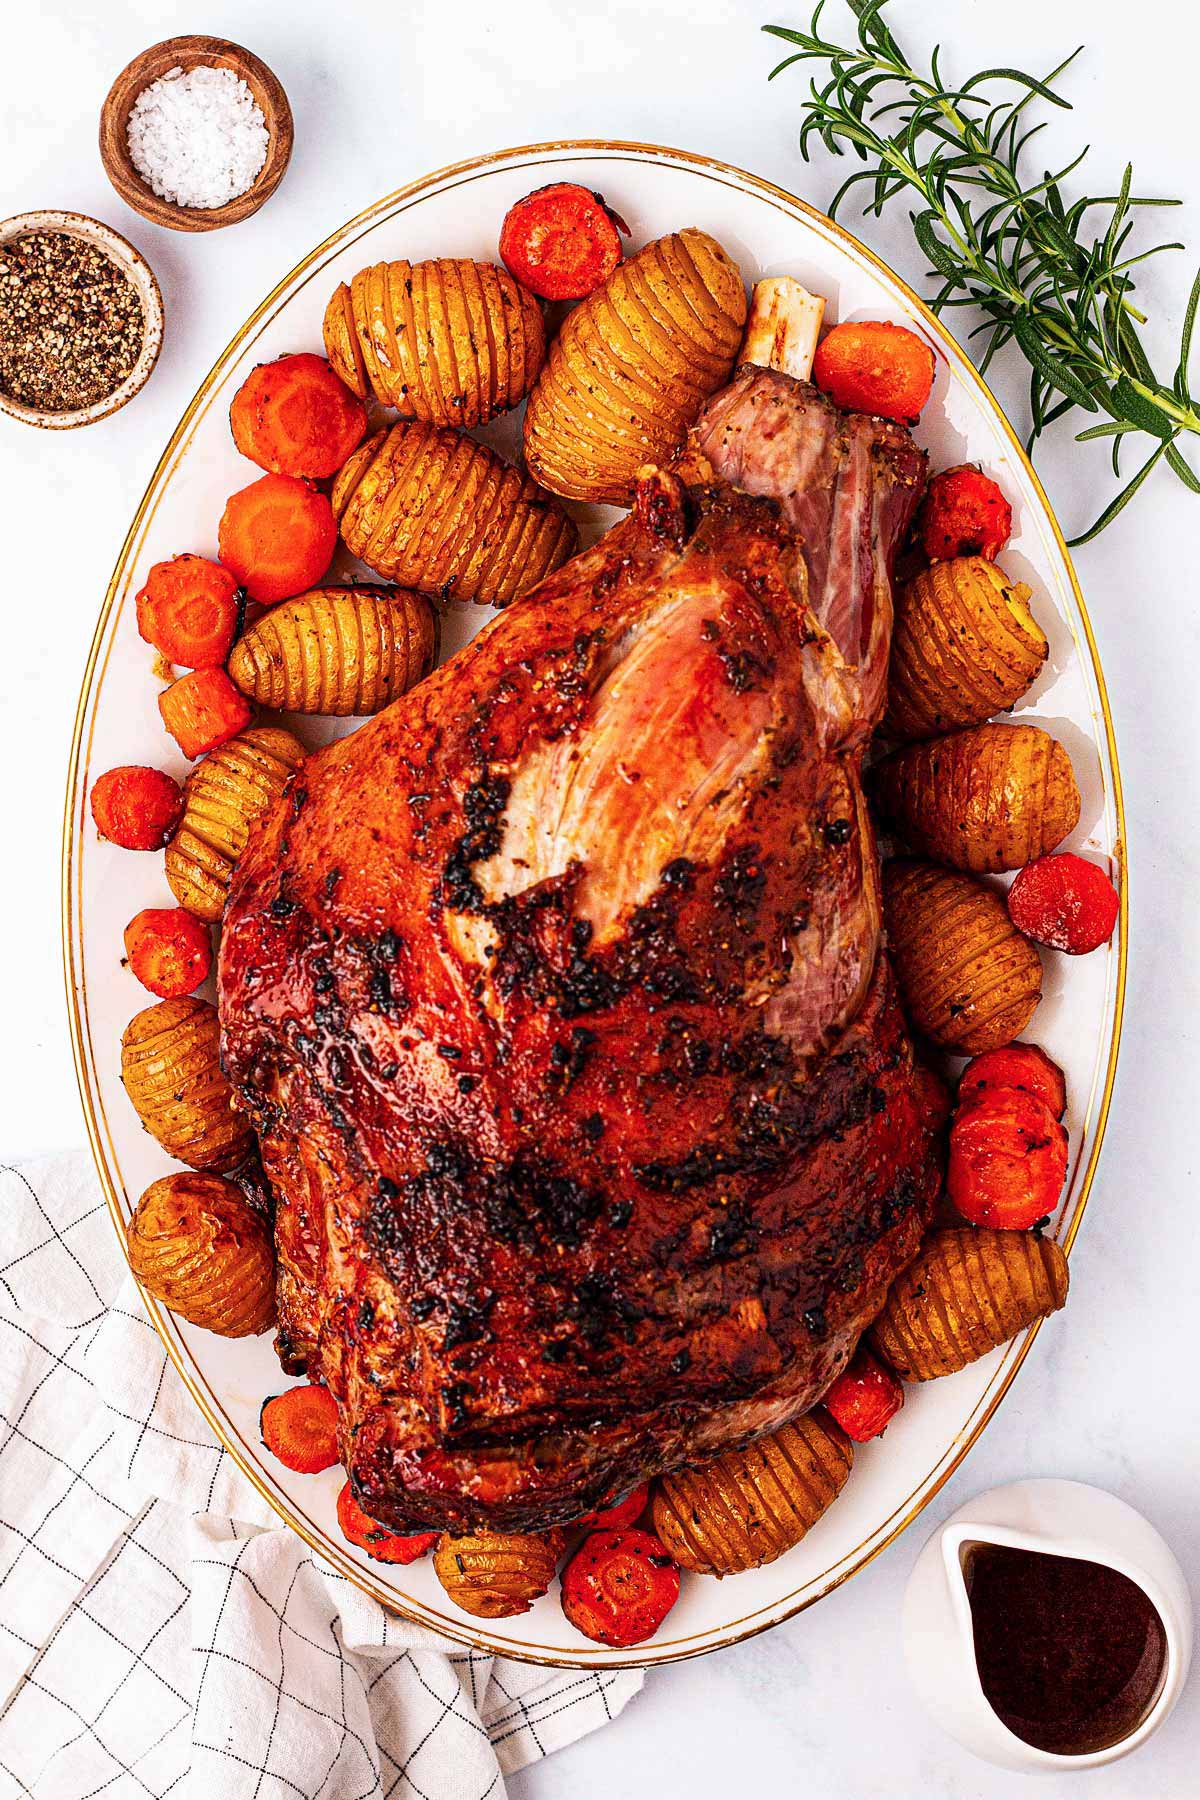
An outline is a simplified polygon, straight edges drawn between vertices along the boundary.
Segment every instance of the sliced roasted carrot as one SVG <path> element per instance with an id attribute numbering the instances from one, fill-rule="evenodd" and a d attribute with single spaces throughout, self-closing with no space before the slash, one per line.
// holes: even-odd
<path id="1" fill-rule="evenodd" d="M 219 553 L 222 564 L 233 571 L 252 599 L 268 606 L 317 585 L 329 566 L 337 541 L 337 529 L 328 497 L 302 479 L 280 474 L 267 474 L 229 498 L 219 526 Z"/>
<path id="2" fill-rule="evenodd" d="M 253 715 L 251 705 L 221 669 L 195 670 L 180 678 L 159 695 L 158 704 L 163 721 L 185 756 L 194 759 L 234 737 L 248 725 Z"/>
<path id="3" fill-rule="evenodd" d="M 1103 870 L 1072 852 L 1061 852 L 1042 857 L 1020 869 L 1007 894 L 1009 917 L 1020 932 L 1037 942 L 1073 955 L 1087 954 L 1108 942 L 1116 928 L 1120 903 L 1118 891 Z"/>
<path id="4" fill-rule="evenodd" d="M 93 785 L 90 800 L 93 819 L 101 837 L 127 849 L 147 851 L 161 849 L 172 835 L 183 810 L 183 791 L 173 779 L 158 769 L 137 765 L 124 765 L 105 771 Z"/>
<path id="5" fill-rule="evenodd" d="M 339 1460 L 336 1434 L 338 1414 L 336 1402 L 326 1387 L 309 1384 L 287 1390 L 268 1399 L 260 1410 L 260 1432 L 264 1443 L 276 1458 L 294 1472 L 309 1474 L 334 1466 Z"/>
<path id="6" fill-rule="evenodd" d="M 999 486 L 975 466 L 963 465 L 936 474 L 929 484 L 916 520 L 916 534 L 929 561 L 949 560 L 961 556 L 976 555 L 992 562 L 1008 541 L 1012 527 L 1012 509 Z"/>
<path id="7" fill-rule="evenodd" d="M 935 370 L 934 354 L 927 343 L 908 329 L 882 321 L 847 322 L 833 327 L 818 346 L 813 365 L 813 381 L 843 409 L 877 415 L 900 422 L 914 423 L 929 397 Z"/>
<path id="8" fill-rule="evenodd" d="M 958 1104 L 961 1111 L 982 1093 L 1000 1089 L 1017 1089 L 1029 1092 L 1048 1106 L 1056 1119 L 1061 1121 L 1066 1107 L 1066 1090 L 1064 1073 L 1038 1045 L 1014 1042 L 1000 1048 L 981 1053 L 969 1061 L 960 1078 L 958 1089 Z"/>
<path id="9" fill-rule="evenodd" d="M 656 1536 L 641 1529 L 595 1532 L 587 1538 L 563 1571 L 561 1582 L 561 1605 L 570 1623 L 594 1641 L 613 1647 L 626 1647 L 643 1642 L 654 1634 L 680 1595 L 680 1571 Z"/>
<path id="10" fill-rule="evenodd" d="M 645 1510 L 649 1500 L 649 1484 L 644 1481 L 623 1498 L 583 1514 L 573 1524 L 591 1530 L 617 1530 L 633 1525 Z"/>
<path id="11" fill-rule="evenodd" d="M 239 630 L 244 604 L 236 576 L 220 565 L 199 556 L 186 553 L 152 566 L 136 600 L 138 633 L 173 664 L 191 669 L 223 666 Z"/>
<path id="12" fill-rule="evenodd" d="M 350 1543 L 363 1550 L 375 1560 L 397 1564 L 409 1564 L 428 1553 L 437 1544 L 439 1533 L 431 1531 L 412 1534 L 393 1533 L 369 1517 L 355 1498 L 348 1481 L 339 1493 L 337 1504 L 338 1523 L 344 1535 Z"/>
<path id="13" fill-rule="evenodd" d="M 947 1188 L 952 1203 L 970 1223 L 990 1229 L 1026 1230 L 1055 1211 L 1067 1171 L 1069 1150 L 1067 1133 L 1044 1102 L 1026 1090 L 987 1088 L 957 1113 L 950 1131 Z"/>
<path id="14" fill-rule="evenodd" d="M 124 946 L 129 967 L 138 981 L 151 992 L 163 999 L 181 998 L 191 994 L 205 981 L 211 966 L 212 945 L 209 925 L 181 907 L 142 910 L 129 922 L 124 933 Z"/>
<path id="15" fill-rule="evenodd" d="M 239 452 L 269 472 L 312 479 L 326 478 L 339 470 L 365 435 L 367 421 L 363 404 L 341 381 L 324 358 L 314 353 L 287 354 L 255 368 L 239 389 L 229 410 L 232 433 Z"/>
<path id="16" fill-rule="evenodd" d="M 504 219 L 499 244 L 501 258 L 512 275 L 532 292 L 551 301 L 583 298 L 604 283 L 621 262 L 622 248 L 617 222 L 601 196 L 575 183 L 554 183 L 534 191 L 512 206 Z"/>
<path id="17" fill-rule="evenodd" d="M 823 1397 L 823 1404 L 836 1422 L 855 1443 L 862 1443 L 880 1435 L 904 1403 L 903 1386 L 894 1372 L 866 1349 L 860 1347 L 846 1369 L 839 1375 Z"/>

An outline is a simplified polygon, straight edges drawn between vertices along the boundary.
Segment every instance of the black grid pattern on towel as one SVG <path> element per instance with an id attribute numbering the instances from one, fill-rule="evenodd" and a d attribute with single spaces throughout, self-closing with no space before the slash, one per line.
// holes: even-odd
<path id="1" fill-rule="evenodd" d="M 547 1671 L 456 1649 L 386 1614 L 276 1523 L 198 1418 L 138 1302 L 85 1156 L 0 1169 L 0 1521 L 0 1777 L 0 1797 L 215 1800 L 501 1800 L 505 1775 L 614 1717 L 641 1683 L 638 1672 Z"/>

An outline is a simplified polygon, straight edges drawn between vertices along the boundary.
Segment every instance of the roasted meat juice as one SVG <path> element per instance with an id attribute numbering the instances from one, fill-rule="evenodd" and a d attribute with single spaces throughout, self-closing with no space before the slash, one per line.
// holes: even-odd
<path id="1" fill-rule="evenodd" d="M 964 1557 L 964 1575 L 971 1611 L 976 1662 L 984 1695 L 1003 1724 L 1026 1743 L 1054 1755 L 1084 1755 L 1112 1746 L 1131 1734 L 1146 1717 L 1161 1690 L 1166 1667 L 1166 1640 L 1162 1619 L 1145 1592 L 1122 1572 L 1092 1561 L 989 1544 L 975 1544 Z"/>

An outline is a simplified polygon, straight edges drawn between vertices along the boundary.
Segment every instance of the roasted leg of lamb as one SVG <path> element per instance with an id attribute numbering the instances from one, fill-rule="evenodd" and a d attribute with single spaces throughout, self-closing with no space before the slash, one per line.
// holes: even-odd
<path id="1" fill-rule="evenodd" d="M 338 1401 L 343 1457 L 362 1505 L 385 1525 L 533 1529 L 567 1520 L 651 1474 L 738 1445 L 809 1409 L 840 1370 L 924 1231 L 936 1186 L 936 1107 L 912 1054 L 881 943 L 877 852 L 860 785 L 860 759 L 881 707 L 891 624 L 891 560 L 924 484 L 924 458 L 901 427 L 839 412 L 808 384 L 748 368 L 707 408 L 676 471 L 646 471 L 631 516 L 480 633 L 462 653 L 360 730 L 308 759 L 238 870 L 227 915 L 219 971 L 224 1054 L 277 1196 L 280 1355 L 328 1385 Z"/>

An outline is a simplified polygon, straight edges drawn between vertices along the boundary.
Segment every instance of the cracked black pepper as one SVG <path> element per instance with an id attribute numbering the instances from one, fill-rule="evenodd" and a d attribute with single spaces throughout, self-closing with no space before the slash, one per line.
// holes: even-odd
<path id="1" fill-rule="evenodd" d="M 133 371 L 142 348 L 145 327 L 142 305 L 134 285 L 108 254 L 83 239 L 64 232 L 29 232 L 0 248 L 0 391 L 23 405 L 54 412 L 78 411 L 109 397 Z"/>

